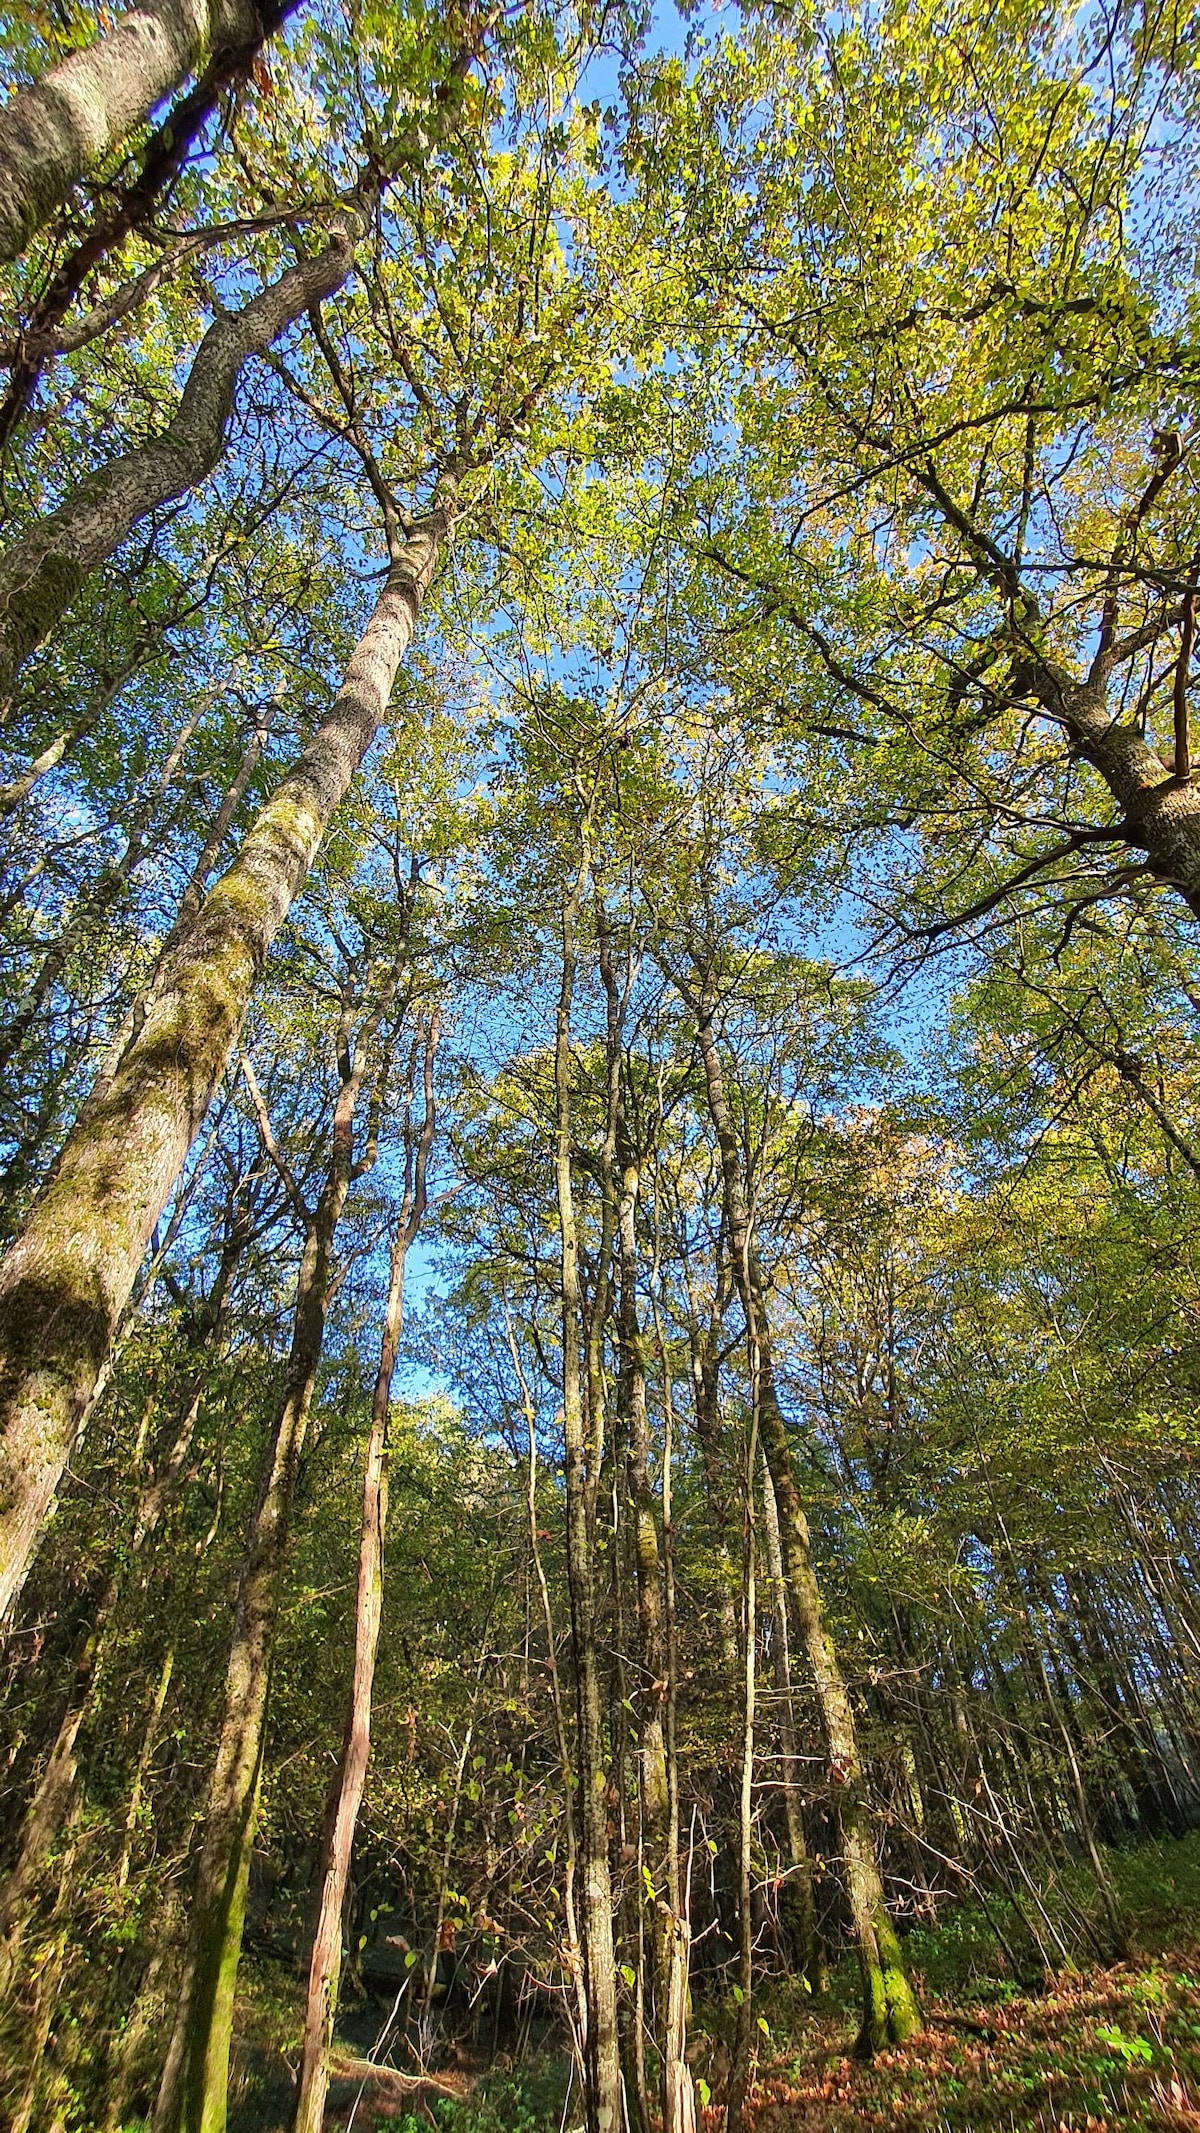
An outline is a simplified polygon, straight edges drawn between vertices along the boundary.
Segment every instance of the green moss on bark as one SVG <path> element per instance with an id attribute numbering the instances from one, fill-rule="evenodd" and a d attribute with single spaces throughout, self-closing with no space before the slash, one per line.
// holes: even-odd
<path id="1" fill-rule="evenodd" d="M 897 1936 L 889 1918 L 884 1913 L 875 1920 L 876 1958 L 872 1960 L 860 1952 L 863 1974 L 863 2020 L 856 2048 L 861 2056 L 870 2056 L 877 2050 L 904 2043 L 921 2029 L 922 2021 L 920 2007 L 908 1978 Z"/>
<path id="2" fill-rule="evenodd" d="M 0 687 L 7 688 L 25 660 L 43 642 L 76 596 L 83 578 L 81 568 L 73 557 L 57 550 L 46 551 L 30 575 L 8 593 L 0 618 Z"/>

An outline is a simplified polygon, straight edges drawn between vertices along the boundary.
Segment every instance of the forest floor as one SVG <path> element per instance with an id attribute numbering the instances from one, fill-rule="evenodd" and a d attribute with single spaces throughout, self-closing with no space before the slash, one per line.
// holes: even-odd
<path id="1" fill-rule="evenodd" d="M 855 2133 L 864 2128 L 888 2128 L 894 2133 L 1115 2133 L 1118 2128 L 1155 2128 L 1160 2133 L 1200 2133 L 1200 1835 L 1112 1855 L 1111 1870 L 1133 1934 L 1133 1951 L 1124 1962 L 1065 1970 L 1037 1990 L 1021 1989 L 1009 1976 L 981 1912 L 966 1904 L 949 1909 L 936 1928 L 910 1934 L 906 1947 L 927 2020 L 920 2038 L 867 2062 L 854 2057 L 855 1979 L 850 1963 L 841 1965 L 828 1997 L 815 2006 L 793 1981 L 765 1981 L 755 1998 L 760 2034 L 745 2133 Z M 564 2106 L 565 2062 L 552 2056 L 487 2071 L 467 2065 L 422 2082 L 346 2059 L 331 2092 L 328 2133 L 345 2125 L 354 2098 L 354 2133 L 560 2133 L 577 2115 Z M 697 2004 L 691 2053 L 698 2079 L 700 2133 L 720 2133 L 725 2121 L 719 2081 L 733 2010 Z M 274 2133 L 269 2103 L 260 2091 L 259 2108 L 232 2112 L 229 2133 Z"/>
<path id="2" fill-rule="evenodd" d="M 843 1965 L 828 2003 L 815 2008 L 787 1986 L 766 1987 L 759 2003 L 771 2033 L 761 2037 L 747 2133 L 847 2133 L 864 2127 L 919 2133 L 1109 2133 L 1113 2128 L 1152 2127 L 1163 2133 L 1200 2133 L 1200 1839 L 1194 1837 L 1114 1854 L 1109 1863 L 1134 1940 L 1128 1961 L 1061 1972 L 1038 1991 L 1021 1990 L 1008 1975 L 982 1913 L 967 1903 L 947 1912 L 936 1929 L 911 1933 L 906 1947 L 927 2020 L 920 2038 L 866 2062 L 853 2057 L 855 1979 L 850 1964 Z M 700 2115 L 704 2133 L 716 2133 L 724 2114 L 710 2108 Z"/>

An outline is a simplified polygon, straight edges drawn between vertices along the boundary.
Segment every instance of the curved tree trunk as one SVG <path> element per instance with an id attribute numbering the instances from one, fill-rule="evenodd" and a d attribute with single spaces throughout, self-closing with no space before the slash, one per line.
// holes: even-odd
<path id="1" fill-rule="evenodd" d="M 157 437 L 97 469 L 72 490 L 57 510 L 36 521 L 0 555 L 0 691 L 6 694 L 18 670 L 70 606 L 86 576 L 110 556 L 144 516 L 195 487 L 219 463 L 241 367 L 249 356 L 265 351 L 288 326 L 335 291 L 349 275 L 360 224 L 356 209 L 343 207 L 338 228 L 323 253 L 292 268 L 256 296 L 241 312 L 215 320 L 200 343 L 175 413 Z"/>
<path id="2" fill-rule="evenodd" d="M 395 674 L 452 525 L 451 505 L 444 499 L 414 530 L 397 555 L 333 707 L 246 835 L 238 855 L 172 948 L 144 1020 L 96 1102 L 87 1104 L 65 1144 L 55 1175 L 0 1268 L 0 1615 L 19 1588 L 156 1222 L 183 1166 L 227 1061 L 263 962 L 388 704 Z"/>
<path id="3" fill-rule="evenodd" d="M 736 2023 L 725 2116 L 725 2133 L 741 2133 L 750 2078 L 753 2037 L 753 1989 L 754 1939 L 752 1909 L 753 1788 L 756 1705 L 756 1549 L 754 1492 L 757 1416 L 750 1432 L 747 1457 L 743 1579 L 743 1605 L 744 1673 L 738 1827 L 738 1994 Z"/>
<path id="4" fill-rule="evenodd" d="M 17 91 L 0 113 L 0 261 L 13 260 L 64 199 L 71 186 L 95 167 L 164 99 L 214 46 L 254 43 L 261 34 L 254 0 L 140 0 L 91 44 L 55 65 L 38 81 Z"/>
<path id="5" fill-rule="evenodd" d="M 6 443 L 30 403 L 46 360 L 67 347 L 80 345 L 135 307 L 141 290 L 148 295 L 169 269 L 170 262 L 196 248 L 198 239 L 178 240 L 115 298 L 99 304 L 64 332 L 61 324 L 69 307 L 95 269 L 135 230 L 145 224 L 215 110 L 224 91 L 245 78 L 264 42 L 275 33 L 299 0 L 249 0 L 229 22 L 228 33 L 190 89 L 169 108 L 148 141 L 136 176 L 102 209 L 50 276 L 13 348 L 8 389 L 0 406 L 0 447 Z"/>

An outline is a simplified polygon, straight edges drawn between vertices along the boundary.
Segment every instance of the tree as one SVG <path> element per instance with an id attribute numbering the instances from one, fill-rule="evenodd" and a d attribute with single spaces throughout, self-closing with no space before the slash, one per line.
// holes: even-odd
<path id="1" fill-rule="evenodd" d="M 41 79 L 17 91 L 0 114 L 0 185 L 5 203 L 0 218 L 0 260 L 12 260 L 65 199 L 72 185 L 98 167 L 210 51 L 244 65 L 290 9 L 282 5 L 260 11 L 246 0 L 139 0 L 103 35 L 49 69 Z"/>

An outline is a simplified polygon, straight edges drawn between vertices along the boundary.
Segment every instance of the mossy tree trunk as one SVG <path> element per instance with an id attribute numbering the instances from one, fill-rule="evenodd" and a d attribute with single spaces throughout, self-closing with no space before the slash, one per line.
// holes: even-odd
<path id="1" fill-rule="evenodd" d="M 805 1837 L 791 1669 L 789 1612 L 777 1507 L 769 1470 L 763 1467 L 763 1505 L 767 1566 L 771 1582 L 773 1623 L 772 1656 L 778 1702 L 778 1726 L 783 1766 L 783 1793 L 788 1849 L 788 1875 L 783 1887 L 780 1912 L 801 1971 L 813 1993 L 822 1992 L 827 1982 L 824 1947 L 817 1918 L 811 1861 Z"/>
<path id="2" fill-rule="evenodd" d="M 611 1153 L 607 1163 L 606 1190 L 616 1204 L 618 1377 L 617 1398 L 625 1448 L 633 1544 L 640 1679 L 638 1714 L 639 1829 L 644 1871 L 637 1901 L 648 1908 L 648 1935 L 653 1951 L 653 2019 L 660 2053 L 664 2045 L 665 1990 L 668 1949 L 666 1890 L 669 1808 L 664 1712 L 667 1689 L 661 1554 L 651 1471 L 651 1444 L 647 1392 L 647 1344 L 639 1315 L 637 1213 L 642 1164 L 631 1133 L 623 1080 L 621 1039 L 625 1000 L 613 960 L 611 935 L 602 910 L 599 915 L 599 964 L 607 1002 L 607 1056 L 612 1124 Z"/>
<path id="3" fill-rule="evenodd" d="M 153 1231 L 222 1075 L 266 955 L 386 710 L 394 678 L 451 527 L 451 506 L 444 497 L 400 546 L 338 696 L 296 763 L 251 825 L 233 862 L 176 940 L 158 973 L 148 1008 L 120 1062 L 69 1134 L 54 1176 L 0 1267 L 0 1615 L 18 1591 Z"/>
<path id="4" fill-rule="evenodd" d="M 55 354 L 86 345 L 131 312 L 169 275 L 176 262 L 205 242 L 202 234 L 176 239 L 159 252 L 156 261 L 109 297 L 64 324 L 68 310 L 100 266 L 118 252 L 131 232 L 144 228 L 225 97 L 243 84 L 266 40 L 276 33 L 299 0 L 234 0 L 219 13 L 210 9 L 209 57 L 188 89 L 169 106 L 146 141 L 135 173 L 126 179 L 124 171 L 105 188 L 104 197 L 79 236 L 57 252 L 54 265 L 29 308 L 9 366 L 8 386 L 0 405 L 0 446 L 6 444 L 31 401 L 45 365 Z M 44 197 L 45 184 L 62 176 L 44 154 L 36 163 L 35 188 Z M 11 242 L 17 237 L 22 205 L 19 196 L 8 203 L 8 222 L 0 221 Z M 30 126 L 45 131 L 27 103 L 16 132 L 28 139 Z M 93 50 L 111 53 L 111 45 L 103 38 Z M 26 194 L 25 207 L 39 210 Z"/>
<path id="5" fill-rule="evenodd" d="M 737 2011 L 725 2117 L 725 2133 L 741 2133 L 750 2078 L 754 2032 L 753 2003 L 754 1935 L 752 1908 L 753 1780 L 755 1751 L 757 1610 L 756 1604 L 755 1468 L 757 1461 L 757 1405 L 755 1401 L 744 1472 L 743 1602 L 742 1607 L 743 1664 L 742 1739 L 737 1835 L 738 1905 Z"/>
<path id="6" fill-rule="evenodd" d="M 185 1392 L 156 1456 L 142 1471 L 131 1525 L 124 1544 L 108 1572 L 79 1645 L 68 1696 L 54 1742 L 24 1814 L 18 1850 L 0 1892 L 0 1997 L 18 1964 L 38 1886 L 65 1828 L 76 1792 L 78 1736 L 94 1709 L 113 1617 L 130 1572 L 136 1569 L 188 1477 L 188 1464 L 213 1352 L 226 1313 L 232 1279 L 253 1232 L 249 1208 L 237 1205 L 236 1191 L 228 1210 L 227 1232 L 212 1289 L 189 1329 L 188 1344 L 199 1359 L 185 1382 Z M 152 1394 L 146 1408 L 143 1430 L 151 1413 Z"/>
<path id="7" fill-rule="evenodd" d="M 725 1254 L 720 1255 L 715 1287 L 705 1323 L 701 1320 L 683 1209 L 676 1209 L 678 1244 L 687 1305 L 690 1364 L 694 1401 L 694 1419 L 712 1531 L 711 1549 L 718 1576 L 719 1635 L 724 1672 L 731 1686 L 740 1680 L 736 1593 L 738 1578 L 730 1537 L 734 1520 L 729 1485 L 729 1450 L 721 1412 L 719 1357 L 729 1298 Z"/>
<path id="8" fill-rule="evenodd" d="M 89 45 L 50 68 L 38 81 L 17 90 L 0 113 L 0 261 L 13 260 L 63 201 L 73 184 L 99 165 L 216 46 L 255 43 L 262 33 L 254 0 L 139 0 Z"/>

